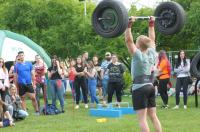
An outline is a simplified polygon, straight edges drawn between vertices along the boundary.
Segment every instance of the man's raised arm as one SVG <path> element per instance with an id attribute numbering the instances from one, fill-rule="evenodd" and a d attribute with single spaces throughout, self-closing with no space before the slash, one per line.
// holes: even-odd
<path id="1" fill-rule="evenodd" d="M 150 17 L 149 24 L 149 37 L 152 41 L 152 42 L 151 45 L 152 43 L 151 47 L 155 48 L 155 30 L 154 25 L 155 21 L 155 17 Z"/>
<path id="2" fill-rule="evenodd" d="M 135 17 L 131 17 L 131 20 L 129 20 L 128 26 L 125 32 L 125 40 L 127 48 L 130 54 L 133 55 L 136 51 L 137 48 L 136 47 L 133 40 L 131 29 L 131 27 L 134 21 L 136 20 Z"/>

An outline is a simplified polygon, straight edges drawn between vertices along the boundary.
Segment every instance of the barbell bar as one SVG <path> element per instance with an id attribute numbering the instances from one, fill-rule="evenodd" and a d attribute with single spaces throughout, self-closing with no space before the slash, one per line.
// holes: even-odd
<path id="1" fill-rule="evenodd" d="M 137 16 L 134 18 L 139 19 L 143 19 L 141 20 L 146 19 L 150 19 L 151 16 Z M 98 18 L 99 21 L 104 20 L 111 20 L 113 18 L 109 17 L 106 17 L 108 18 Z M 168 17 L 166 17 L 153 17 L 156 19 L 164 19 Z M 131 18 L 132 17 L 129 17 L 129 21 Z"/>

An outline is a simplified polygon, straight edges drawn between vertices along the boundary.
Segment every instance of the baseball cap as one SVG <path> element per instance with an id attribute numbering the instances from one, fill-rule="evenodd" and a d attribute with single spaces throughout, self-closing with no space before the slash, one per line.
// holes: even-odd
<path id="1" fill-rule="evenodd" d="M 105 55 L 106 56 L 111 56 L 111 53 L 110 52 L 106 52 Z"/>

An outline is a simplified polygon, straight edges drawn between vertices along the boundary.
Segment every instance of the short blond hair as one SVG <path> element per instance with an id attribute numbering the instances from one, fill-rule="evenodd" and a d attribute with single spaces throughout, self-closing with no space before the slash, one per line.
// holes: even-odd
<path id="1" fill-rule="evenodd" d="M 137 37 L 136 44 L 140 46 L 140 48 L 142 48 L 144 50 L 150 47 L 151 41 L 152 40 L 148 37 L 144 35 L 139 35 L 141 36 Z"/>

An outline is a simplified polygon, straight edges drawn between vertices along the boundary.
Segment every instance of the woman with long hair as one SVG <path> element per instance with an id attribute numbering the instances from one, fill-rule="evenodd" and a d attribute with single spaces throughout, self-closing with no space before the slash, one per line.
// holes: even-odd
<path id="1" fill-rule="evenodd" d="M 84 71 L 85 75 L 86 74 L 88 81 L 88 88 L 90 92 L 91 100 L 91 106 L 94 107 L 94 101 L 97 105 L 99 102 L 99 101 L 96 95 L 96 91 L 97 79 L 97 72 L 92 61 L 87 61 L 89 62 L 85 65 L 87 66 Z"/>
<path id="2" fill-rule="evenodd" d="M 92 60 L 95 68 L 97 72 L 97 87 L 100 100 L 101 99 L 103 99 L 102 92 L 102 86 L 101 71 L 101 65 L 100 65 L 98 57 L 96 55 L 92 57 L 94 58 Z"/>
<path id="3" fill-rule="evenodd" d="M 158 72 L 158 77 L 159 83 L 158 90 L 162 99 L 163 103 L 162 108 L 168 108 L 168 98 L 167 89 L 167 85 L 169 82 L 170 81 L 171 67 L 170 63 L 168 59 L 165 51 L 161 50 L 159 53 L 158 58 L 158 66 L 157 64 Z"/>
<path id="4" fill-rule="evenodd" d="M 63 92 L 64 86 L 62 82 L 62 78 L 61 77 L 62 71 L 60 67 L 60 63 L 57 57 L 57 56 L 54 55 L 52 59 L 52 63 L 51 67 L 48 68 L 48 77 L 50 81 L 50 87 L 52 98 L 52 104 L 56 106 L 56 100 L 57 96 L 60 102 L 61 110 L 64 114 L 65 111 L 64 110 L 64 98 L 63 94 L 64 94 Z"/>
<path id="5" fill-rule="evenodd" d="M 175 66 L 174 72 L 175 72 L 177 76 L 176 83 L 176 107 L 175 105 L 174 109 L 178 109 L 179 107 L 180 97 L 179 97 L 181 89 L 182 87 L 183 89 L 183 93 L 184 109 L 187 109 L 187 96 L 188 82 L 189 84 L 188 79 L 190 75 L 190 62 L 186 60 L 186 56 L 184 51 L 182 49 L 178 54 L 178 58 L 177 62 Z"/>
<path id="6" fill-rule="evenodd" d="M 0 58 L 0 93 L 2 101 L 6 102 L 5 101 L 6 93 L 8 92 L 9 84 L 9 77 L 7 68 L 5 67 L 5 63 L 3 58 Z M 5 113 L 5 109 L 6 109 L 4 105 L 3 108 Z"/>
<path id="7" fill-rule="evenodd" d="M 20 119 L 25 119 L 29 114 L 25 111 L 22 109 L 21 104 L 22 102 L 18 94 L 17 93 L 17 89 L 15 85 L 13 84 L 11 84 L 9 90 L 9 95 L 6 95 L 6 100 L 5 104 L 6 103 L 10 114 L 15 120 Z"/>
<path id="8" fill-rule="evenodd" d="M 76 75 L 74 83 L 75 83 L 76 99 L 76 104 L 75 109 L 79 109 L 80 92 L 80 87 L 82 90 L 82 92 L 85 105 L 85 108 L 88 108 L 88 103 L 87 105 L 88 101 L 87 96 L 87 92 L 86 79 L 84 71 L 85 68 L 82 62 L 82 57 L 80 56 L 77 57 L 75 68 L 76 70 Z"/>

